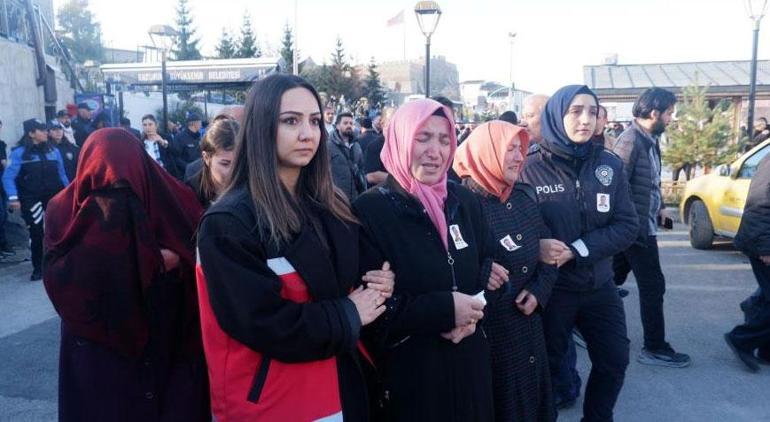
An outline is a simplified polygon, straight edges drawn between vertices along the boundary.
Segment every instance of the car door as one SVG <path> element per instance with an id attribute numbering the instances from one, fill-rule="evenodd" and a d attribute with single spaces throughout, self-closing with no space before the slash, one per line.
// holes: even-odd
<path id="1" fill-rule="evenodd" d="M 770 144 L 756 151 L 750 156 L 746 158 L 738 171 L 737 175 L 728 185 L 719 209 L 722 217 L 721 234 L 732 237 L 737 233 L 748 193 L 750 183 L 759 163 L 770 151 Z"/>

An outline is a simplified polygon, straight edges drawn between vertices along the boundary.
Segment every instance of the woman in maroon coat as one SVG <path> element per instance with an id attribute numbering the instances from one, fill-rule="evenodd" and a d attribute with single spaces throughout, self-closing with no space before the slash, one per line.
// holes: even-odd
<path id="1" fill-rule="evenodd" d="M 67 421 L 210 421 L 207 377 L 201 342 L 195 289 L 193 235 L 202 210 L 193 192 L 165 172 L 144 151 L 141 144 L 128 132 L 121 129 L 103 129 L 93 133 L 83 147 L 75 181 L 51 200 L 46 215 L 45 260 L 44 281 L 47 292 L 62 320 L 59 383 L 59 420 Z"/>

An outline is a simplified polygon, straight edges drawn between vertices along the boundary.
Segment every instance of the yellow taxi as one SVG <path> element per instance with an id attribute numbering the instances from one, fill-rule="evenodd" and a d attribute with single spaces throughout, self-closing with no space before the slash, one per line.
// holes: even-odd
<path id="1" fill-rule="evenodd" d="M 680 214 L 683 222 L 688 225 L 690 244 L 697 249 L 707 249 L 711 248 L 715 236 L 733 238 L 737 232 L 748 192 L 751 179 L 755 172 L 759 163 L 770 151 L 770 140 L 766 140 L 750 150 L 732 163 L 718 166 L 710 174 L 697 177 L 687 182 L 680 206 Z"/>

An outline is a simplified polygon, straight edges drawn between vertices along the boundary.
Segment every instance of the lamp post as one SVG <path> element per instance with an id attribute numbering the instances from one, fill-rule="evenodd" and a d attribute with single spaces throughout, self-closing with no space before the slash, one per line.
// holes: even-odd
<path id="1" fill-rule="evenodd" d="M 167 90 L 167 76 L 166 67 L 167 53 L 169 52 L 178 33 L 175 29 L 167 25 L 154 25 L 147 31 L 155 48 L 161 50 L 161 85 L 163 106 L 162 125 L 162 133 L 167 133 L 168 129 L 168 113 Z"/>
<path id="2" fill-rule="evenodd" d="M 508 90 L 508 110 L 514 110 L 513 103 L 513 92 L 515 88 L 513 76 L 513 55 L 514 43 L 517 33 L 513 32 L 509 32 L 508 35 L 510 43 L 509 73 L 509 78 L 510 84 Z"/>
<path id="3" fill-rule="evenodd" d="M 426 98 L 430 98 L 430 43 L 431 37 L 437 26 L 441 16 L 442 12 L 438 4 L 434 1 L 419 1 L 415 7 L 415 12 L 421 32 L 425 35 L 426 39 L 425 75 L 425 94 Z"/>
<path id="4" fill-rule="evenodd" d="M 748 104 L 748 117 L 747 128 L 748 140 L 750 143 L 753 139 L 754 125 L 754 116 L 756 89 L 757 52 L 758 48 L 759 31 L 761 19 L 763 18 L 767 4 L 767 0 L 746 0 L 745 5 L 748 16 L 753 22 L 753 43 L 750 78 L 750 88 Z"/>

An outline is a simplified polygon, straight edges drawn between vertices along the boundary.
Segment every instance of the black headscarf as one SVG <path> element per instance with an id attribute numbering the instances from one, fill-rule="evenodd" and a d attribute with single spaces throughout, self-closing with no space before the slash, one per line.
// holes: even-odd
<path id="1" fill-rule="evenodd" d="M 594 145 L 589 141 L 582 144 L 578 144 L 569 139 L 564 126 L 563 120 L 568 111 L 570 105 L 576 96 L 580 94 L 587 94 L 593 96 L 598 106 L 598 99 L 593 91 L 585 85 L 568 85 L 557 90 L 554 94 L 547 102 L 541 116 L 541 131 L 544 139 L 552 151 L 578 159 L 585 159 L 590 153 Z"/>

